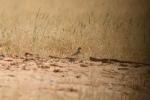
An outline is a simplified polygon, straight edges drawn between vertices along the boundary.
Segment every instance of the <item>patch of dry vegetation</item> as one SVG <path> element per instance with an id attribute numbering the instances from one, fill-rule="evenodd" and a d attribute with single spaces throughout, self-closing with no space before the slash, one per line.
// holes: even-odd
<path id="1" fill-rule="evenodd" d="M 20 0 L 22 1 L 16 0 L 11 1 L 7 0 L 0 0 L 0 37 L 1 53 L 12 54 L 22 54 L 25 52 L 31 52 L 40 54 L 42 56 L 52 55 L 63 56 L 70 55 L 73 51 L 75 49 L 80 46 L 83 48 L 82 54 L 84 57 L 93 56 L 97 56 L 111 58 L 115 58 L 127 60 L 139 61 L 144 62 L 148 62 L 150 56 L 148 53 L 150 49 L 148 45 L 150 43 L 149 34 L 149 12 L 148 1 L 144 0 L 145 1 L 137 0 L 127 1 L 117 0 L 113 1 L 109 0 L 108 1 L 100 0 L 75 0 L 67 0 L 63 1 L 57 0 Z"/>

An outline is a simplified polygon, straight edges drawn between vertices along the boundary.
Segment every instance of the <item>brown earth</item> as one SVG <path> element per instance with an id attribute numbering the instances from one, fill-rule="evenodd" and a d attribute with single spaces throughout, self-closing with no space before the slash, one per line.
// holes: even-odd
<path id="1" fill-rule="evenodd" d="M 11 56 L 7 56 L 1 55 L 0 58 L 0 100 L 148 100 L 150 93 L 150 66 L 138 63 L 123 62 L 115 61 L 109 61 L 105 62 L 101 61 L 95 61 L 85 60 L 73 58 L 60 58 L 54 57 L 44 58 L 38 57 L 38 55 L 27 54 L 23 57 Z"/>

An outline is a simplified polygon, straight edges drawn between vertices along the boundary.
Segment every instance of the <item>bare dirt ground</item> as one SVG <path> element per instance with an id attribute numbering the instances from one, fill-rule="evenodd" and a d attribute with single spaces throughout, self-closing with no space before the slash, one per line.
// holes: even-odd
<path id="1" fill-rule="evenodd" d="M 105 62 L 101 61 L 95 61 L 76 59 L 67 58 L 65 59 L 49 57 L 50 58 L 41 58 L 35 55 L 26 54 L 24 57 L 11 56 L 7 56 L 1 55 L 0 58 L 0 100 L 149 100 L 150 96 L 150 66 L 136 63 L 133 63 L 109 61 Z"/>

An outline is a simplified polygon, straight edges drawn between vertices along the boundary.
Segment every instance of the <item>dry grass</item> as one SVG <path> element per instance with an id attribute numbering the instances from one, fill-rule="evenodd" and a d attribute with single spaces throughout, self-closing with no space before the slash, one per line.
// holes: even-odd
<path id="1" fill-rule="evenodd" d="M 150 41 L 148 37 L 149 27 L 148 11 L 149 11 L 148 5 L 148 1 L 146 2 L 138 0 L 133 0 L 128 2 L 119 0 L 112 1 L 96 0 L 84 0 L 80 1 L 68 0 L 63 1 L 57 0 L 45 0 L 41 1 L 37 0 L 24 0 L 20 1 L 16 0 L 10 2 L 9 0 L 0 0 L 0 19 L 0 38 L 1 52 L 9 54 L 21 54 L 28 51 L 29 52 L 37 53 L 43 56 L 50 55 L 64 56 L 69 55 L 78 47 L 81 46 L 83 49 L 83 56 L 97 56 L 111 58 L 116 58 L 120 59 L 147 62 L 149 61 L 149 55 L 146 55 L 150 49 L 148 45 Z"/>

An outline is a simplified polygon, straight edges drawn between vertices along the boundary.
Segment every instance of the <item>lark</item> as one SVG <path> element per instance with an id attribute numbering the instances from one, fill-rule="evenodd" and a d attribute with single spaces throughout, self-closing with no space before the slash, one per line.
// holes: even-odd
<path id="1" fill-rule="evenodd" d="M 77 51 L 70 56 L 76 56 L 80 54 L 81 52 L 81 47 L 80 47 L 76 50 Z"/>

